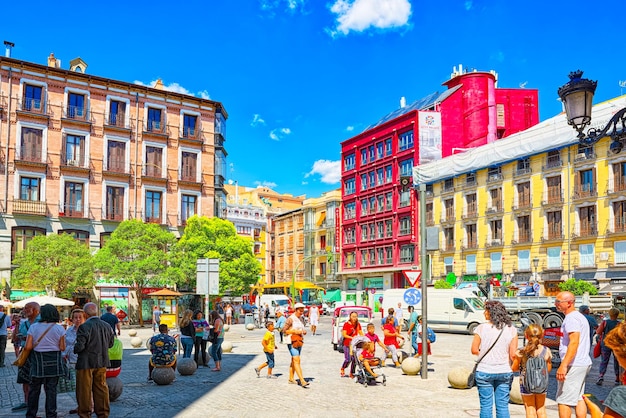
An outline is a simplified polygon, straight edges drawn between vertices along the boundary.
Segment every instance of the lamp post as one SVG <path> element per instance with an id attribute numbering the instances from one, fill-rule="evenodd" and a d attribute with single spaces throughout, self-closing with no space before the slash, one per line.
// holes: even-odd
<path id="1" fill-rule="evenodd" d="M 591 122 L 592 102 L 594 93 L 597 86 L 597 82 L 582 78 L 583 71 L 577 70 L 569 74 L 570 81 L 558 89 L 558 94 L 564 105 L 568 123 L 578 132 L 577 136 L 581 145 L 592 145 L 602 138 L 607 136 L 611 138 L 609 149 L 612 153 L 617 154 L 621 152 L 624 146 L 623 140 L 626 139 L 626 108 L 617 111 L 603 129 L 590 128 L 585 135 L 583 131 Z"/>
<path id="2" fill-rule="evenodd" d="M 538 257 L 534 257 L 532 261 L 533 263 L 535 272 L 534 277 L 535 282 L 538 282 L 538 271 L 539 259 Z"/>

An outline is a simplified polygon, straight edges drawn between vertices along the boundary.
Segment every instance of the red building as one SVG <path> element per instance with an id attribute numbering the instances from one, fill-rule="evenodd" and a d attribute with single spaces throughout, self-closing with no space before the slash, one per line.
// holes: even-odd
<path id="1" fill-rule="evenodd" d="M 417 241 L 417 201 L 411 191 L 413 166 L 440 159 L 451 154 L 491 142 L 528 128 L 538 123 L 538 91 L 534 89 L 498 89 L 496 72 L 466 72 L 460 67 L 454 69 L 450 79 L 443 84 L 448 89 L 440 94 L 436 92 L 407 106 L 401 100 L 401 107 L 387 115 L 358 135 L 342 142 L 342 196 L 341 265 L 339 275 L 342 281 L 342 289 L 350 293 L 354 292 L 358 303 L 368 294 L 362 291 L 370 291 L 369 303 L 372 307 L 382 289 L 404 287 L 408 284 L 402 272 L 419 264 Z"/>

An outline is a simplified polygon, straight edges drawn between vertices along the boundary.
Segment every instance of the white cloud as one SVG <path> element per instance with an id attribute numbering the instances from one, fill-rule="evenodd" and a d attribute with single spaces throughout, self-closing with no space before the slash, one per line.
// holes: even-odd
<path id="1" fill-rule="evenodd" d="M 354 131 L 354 126 L 347 126 L 346 129 L 347 132 L 351 132 Z"/>
<path id="2" fill-rule="evenodd" d="M 254 114 L 253 119 L 250 124 L 253 128 L 254 127 L 258 125 L 265 125 L 265 120 L 258 114 Z"/>
<path id="3" fill-rule="evenodd" d="M 465 1 L 464 5 L 465 9 L 469 11 L 470 10 L 472 9 L 473 3 L 471 0 L 467 0 L 469 1 Z"/>
<path id="4" fill-rule="evenodd" d="M 167 85 L 163 83 L 163 88 L 167 91 L 169 91 L 187 95 L 199 97 L 203 99 L 211 99 L 207 90 L 203 90 L 196 93 L 191 92 L 187 89 L 178 83 L 174 82 Z M 155 87 L 155 86 L 159 80 L 158 79 L 147 83 L 145 83 L 139 80 L 135 80 L 133 83 L 137 85 L 151 87 Z"/>
<path id="5" fill-rule="evenodd" d="M 278 128 L 272 130 L 269 135 L 270 139 L 274 140 L 275 141 L 279 141 L 292 133 L 290 129 L 291 128 Z"/>
<path id="6" fill-rule="evenodd" d="M 335 0 L 334 4 L 330 7 L 330 11 L 337 15 L 337 24 L 335 28 L 328 31 L 333 37 L 340 33 L 346 35 L 351 31 L 362 32 L 370 28 L 386 29 L 406 26 L 411 15 L 411 5 L 409 0 Z"/>
<path id="7" fill-rule="evenodd" d="M 321 176 L 321 182 L 328 184 L 335 184 L 340 182 L 341 176 L 341 165 L 339 160 L 335 161 L 325 160 L 318 160 L 313 163 L 313 166 L 311 171 L 305 175 L 305 178 L 317 174 Z"/>
<path id="8" fill-rule="evenodd" d="M 269 181 L 256 181 L 253 183 L 257 186 L 261 186 L 266 187 L 272 189 L 277 187 L 277 184 L 273 182 Z"/>

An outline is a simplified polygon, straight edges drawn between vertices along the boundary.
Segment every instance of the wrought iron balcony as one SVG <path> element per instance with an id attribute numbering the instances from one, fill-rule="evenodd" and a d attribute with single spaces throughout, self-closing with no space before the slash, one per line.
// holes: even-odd
<path id="1" fill-rule="evenodd" d="M 576 199 L 594 198 L 597 197 L 597 186 L 590 184 L 583 184 L 574 187 L 573 194 L 573 198 Z"/>
<path id="2" fill-rule="evenodd" d="M 50 112 L 48 104 L 46 102 L 39 99 L 25 98 L 20 102 L 18 104 L 18 108 L 20 111 L 27 112 L 33 114 L 37 114 L 41 115 L 48 116 Z"/>
<path id="3" fill-rule="evenodd" d="M 545 165 L 542 166 L 542 170 L 544 171 L 558 169 L 562 168 L 563 163 L 562 162 L 560 155 L 552 155 L 554 156 L 549 156 L 546 160 Z"/>
<path id="4" fill-rule="evenodd" d="M 84 205 L 76 203 L 72 204 L 67 203 L 63 205 L 59 205 L 59 217 L 83 218 L 85 217 L 84 210 Z"/>
<path id="5" fill-rule="evenodd" d="M 86 107 L 72 106 L 69 105 L 64 109 L 63 118 L 75 120 L 80 121 L 89 121 L 89 113 L 90 115 L 89 109 L 85 108 Z"/>

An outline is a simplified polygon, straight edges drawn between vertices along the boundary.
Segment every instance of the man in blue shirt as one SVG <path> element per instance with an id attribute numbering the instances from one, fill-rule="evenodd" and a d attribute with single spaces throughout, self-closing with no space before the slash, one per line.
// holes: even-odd
<path id="1" fill-rule="evenodd" d="M 121 335 L 121 329 L 120 325 L 119 320 L 115 314 L 113 314 L 113 306 L 107 306 L 106 308 L 106 312 L 99 318 L 109 324 L 112 327 L 114 334 L 117 330 L 117 335 Z"/>

